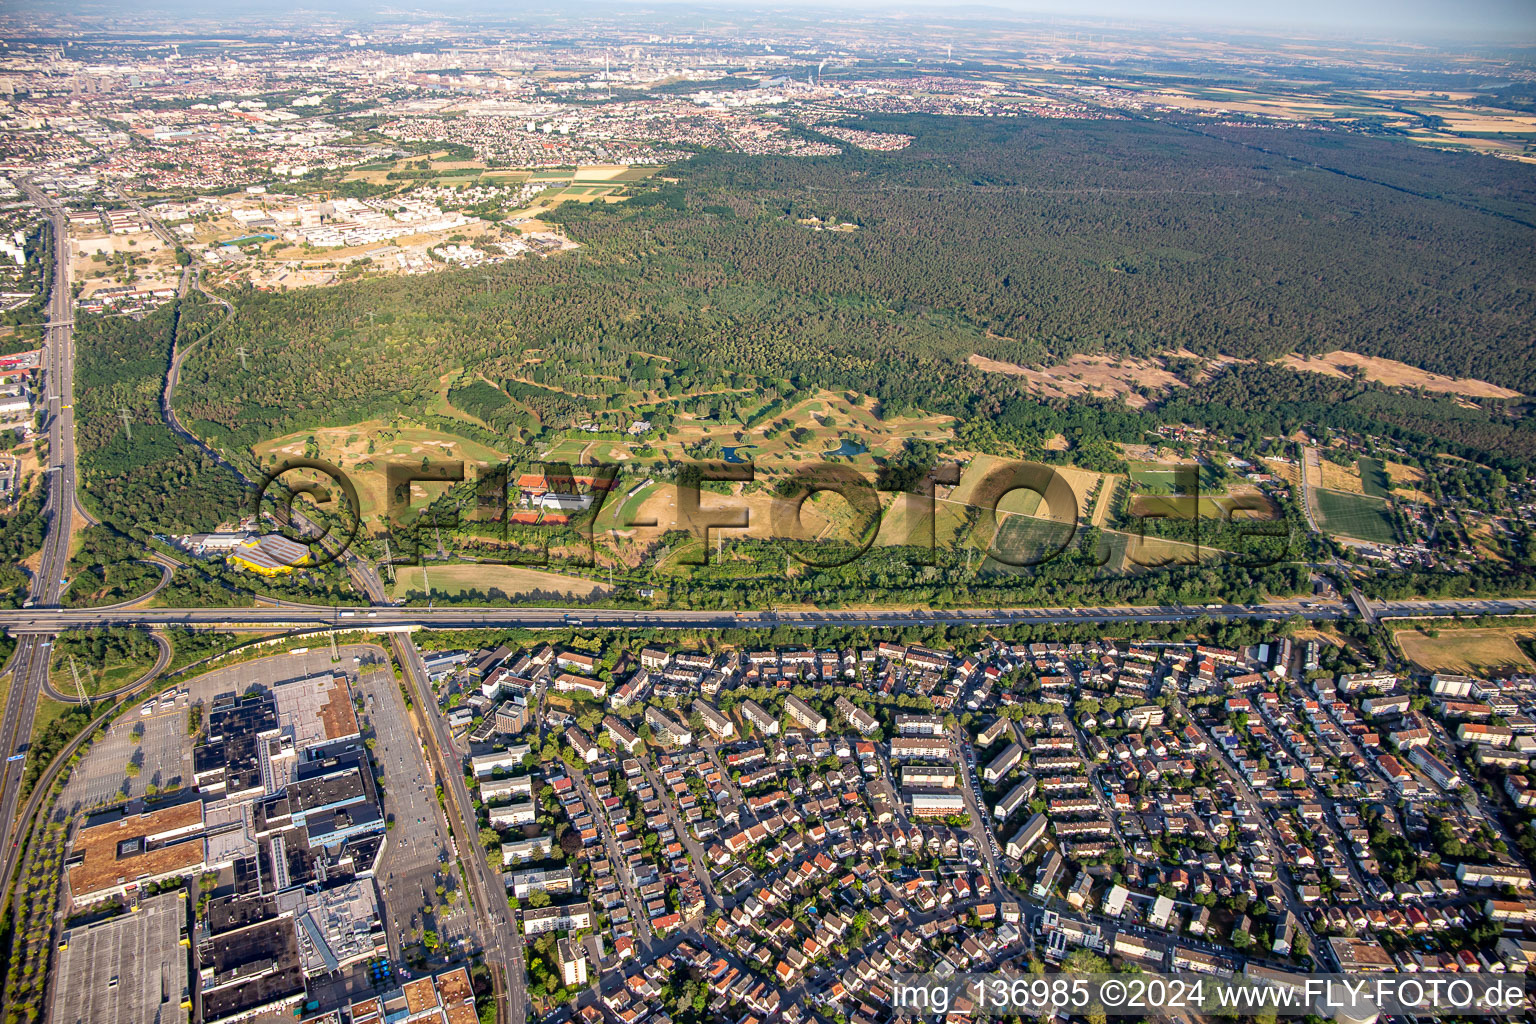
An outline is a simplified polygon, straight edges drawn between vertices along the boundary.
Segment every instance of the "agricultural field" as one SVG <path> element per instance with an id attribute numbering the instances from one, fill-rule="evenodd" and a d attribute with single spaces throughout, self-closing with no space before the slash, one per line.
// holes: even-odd
<path id="1" fill-rule="evenodd" d="M 985 564 L 986 568 L 993 569 L 1026 571 L 1056 556 L 1076 538 L 1078 528 L 1075 524 L 1058 522 L 1020 515 L 1011 515 L 1000 518 L 991 542 L 991 550 L 1001 557 L 1001 561 L 990 555 Z"/>
<path id="2" fill-rule="evenodd" d="M 1329 533 L 1357 540 L 1381 544 L 1395 544 L 1398 539 L 1389 514 L 1387 502 L 1358 493 L 1347 493 L 1324 489 L 1315 489 L 1313 493 L 1322 529 Z"/>
<path id="3" fill-rule="evenodd" d="M 1534 672 L 1536 666 L 1518 642 L 1536 637 L 1536 629 L 1529 627 L 1462 628 L 1442 627 L 1438 636 L 1430 636 L 1416 628 L 1396 631 L 1395 637 L 1405 656 L 1425 671 L 1484 676 L 1506 672 Z"/>
<path id="4" fill-rule="evenodd" d="M 1107 521 L 1112 510 L 1117 493 L 1126 479 L 1116 475 L 1105 475 L 1100 482 L 1094 502 L 1094 506 L 1090 519 L 1093 526 L 1103 527 Z"/>
<path id="5" fill-rule="evenodd" d="M 1118 549 L 1121 557 L 1105 564 L 1110 571 L 1125 572 L 1148 571 L 1172 565 L 1191 565 L 1197 562 L 1210 562 L 1223 558 L 1223 552 L 1208 545 L 1196 545 L 1154 536 L 1144 537 L 1119 533 L 1106 535 L 1121 538 L 1112 542 L 1112 550 Z"/>
<path id="6" fill-rule="evenodd" d="M 1283 123 L 1376 124 L 1401 132 L 1419 144 L 1436 148 L 1474 150 L 1524 162 L 1536 162 L 1528 148 L 1536 136 L 1536 116 L 1482 106 L 1471 93 L 1450 94 L 1406 89 L 1376 90 L 1331 90 L 1325 95 L 1314 96 L 1256 86 L 1193 82 L 1167 85 L 1115 80 L 1115 87 L 1143 93 L 1144 99 L 1160 107 L 1209 115 L 1240 115 Z"/>
<path id="7" fill-rule="evenodd" d="M 946 495 L 941 487 L 937 493 L 939 502 L 966 506 L 989 504 L 980 493 L 981 485 L 993 471 L 1012 461 L 991 455 L 976 455 L 965 463 L 958 484 Z M 1069 487 L 1075 500 L 1076 516 L 1081 521 L 1088 521 L 1095 513 L 1102 481 L 1117 479 L 1104 474 L 1067 465 L 1053 465 L 1048 468 Z M 1036 491 L 1021 489 L 1004 494 L 999 503 L 999 512 L 1032 516 L 1039 514 L 1042 504 L 1047 508 L 1042 518 L 1063 519 L 1067 517 L 1067 510 L 1051 508 Z"/>
<path id="8" fill-rule="evenodd" d="M 931 513 L 924 500 L 916 496 L 904 494 L 881 495 L 885 508 L 876 543 L 882 545 L 910 545 L 926 549 L 931 540 L 936 549 L 950 549 L 960 543 L 962 531 L 966 528 L 968 510 L 966 506 L 949 502 L 935 501 Z"/>

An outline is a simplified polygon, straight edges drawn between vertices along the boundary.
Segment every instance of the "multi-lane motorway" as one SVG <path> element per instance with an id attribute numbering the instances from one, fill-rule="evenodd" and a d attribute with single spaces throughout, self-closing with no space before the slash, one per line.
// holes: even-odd
<path id="1" fill-rule="evenodd" d="M 33 581 L 27 608 L 0 612 L 0 627 L 18 640 L 0 733 L 0 755 L 7 758 L 0 773 L 0 887 L 14 868 L 23 764 L 39 693 L 47 693 L 52 638 L 60 631 L 98 626 L 351 630 L 395 631 L 394 651 L 426 720 L 426 748 L 441 783 L 490 965 L 497 982 L 498 1016 L 510 1024 L 524 1024 L 528 1010 L 522 940 L 507 910 L 500 873 L 479 854 L 472 803 L 441 719 L 431 712 L 432 697 L 421 660 L 406 630 L 498 627 L 689 628 L 988 626 L 1022 624 L 1124 624 L 1210 620 L 1329 621 L 1363 613 L 1369 620 L 1424 616 L 1536 614 L 1536 599 L 1390 601 L 1386 602 L 1298 600 L 1237 604 L 930 610 L 775 611 L 460 607 L 400 607 L 389 604 L 373 567 L 347 555 L 347 568 L 371 604 L 351 607 L 314 606 L 288 602 L 253 608 L 152 608 L 124 606 L 74 610 L 60 609 L 73 518 L 91 521 L 77 505 L 73 418 L 73 332 L 65 213 L 33 186 L 24 185 L 30 198 L 48 213 L 56 256 L 45 345 L 49 458 L 46 535 L 39 572 Z M 170 397 L 182 353 L 174 361 L 163 398 L 168 422 L 191 441 L 170 412 Z M 168 660 L 169 648 L 162 648 L 160 667 Z"/>
<path id="2" fill-rule="evenodd" d="M 62 590 L 76 499 L 75 458 L 73 420 L 73 326 L 66 215 L 62 209 L 30 185 L 23 185 L 32 200 L 47 212 L 55 253 L 55 267 L 51 288 L 48 324 L 45 329 L 44 379 L 46 383 L 48 435 L 48 491 L 44 511 L 47 527 L 39 571 L 32 581 L 28 601 L 38 607 L 57 605 Z M 48 681 L 52 634 L 35 630 L 18 636 L 18 645 L 12 660 L 12 681 L 7 694 L 4 720 L 0 725 L 1 751 L 6 758 L 0 777 L 0 884 L 6 882 L 18 836 L 13 834 L 22 784 L 24 761 L 19 757 L 30 739 L 38 695 Z"/>
<path id="3" fill-rule="evenodd" d="M 370 630 L 443 629 L 492 627 L 705 628 L 978 626 L 1004 626 L 1016 624 L 1118 624 L 1190 621 L 1202 617 L 1212 620 L 1331 621 L 1356 615 L 1356 607 L 1338 601 L 1294 600 L 1250 604 L 1170 605 L 975 609 L 891 609 L 767 611 L 557 608 L 453 606 L 424 607 L 380 606 L 318 606 L 286 602 L 277 607 L 221 608 L 159 608 L 125 607 L 91 609 L 29 608 L 0 611 L 0 629 L 24 637 L 97 626 L 288 629 L 324 628 Z M 1376 601 L 1369 604 L 1372 614 L 1382 619 L 1465 615 L 1536 615 L 1536 598 Z"/>

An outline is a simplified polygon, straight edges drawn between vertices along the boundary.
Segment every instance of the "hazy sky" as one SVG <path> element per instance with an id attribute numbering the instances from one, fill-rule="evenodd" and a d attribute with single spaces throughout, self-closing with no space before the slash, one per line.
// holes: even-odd
<path id="1" fill-rule="evenodd" d="M 1187 24 L 1194 29 L 1216 29 L 1242 26 L 1311 29 L 1376 38 L 1469 39 L 1520 46 L 1536 46 L 1536 0 L 1193 0 L 976 0 L 946 3 L 933 0 L 609 0 L 587 0 L 581 5 L 528 7 L 526 0 L 248 0 L 229 8 L 210 7 L 204 0 L 4 0 L 13 12 L 101 13 L 105 8 L 135 14 L 165 13 L 215 21 L 225 12 L 236 20 L 285 15 L 302 10 L 362 22 L 401 21 L 438 14 L 484 22 L 503 16 L 510 22 L 531 14 L 543 21 L 567 14 L 577 23 L 585 12 L 610 15 L 621 12 L 643 17 L 645 11 L 752 12 L 770 17 L 775 10 L 801 16 L 819 10 L 834 18 L 840 11 L 865 16 L 881 12 L 922 11 L 957 21 L 968 15 L 990 22 L 1013 15 L 1030 21 L 1045 17 Z"/>
<path id="2" fill-rule="evenodd" d="M 1407 32 L 1446 31 L 1458 34 L 1473 32 L 1484 35 L 1508 34 L 1507 42 L 1529 44 L 1536 40 L 1536 0 L 1279 0 L 1273 3 L 1248 0 L 1087 0 L 1067 3 L 1060 0 L 996 0 L 998 6 L 1013 10 L 1188 22 L 1196 25 L 1239 24 L 1304 25 L 1393 35 Z"/>

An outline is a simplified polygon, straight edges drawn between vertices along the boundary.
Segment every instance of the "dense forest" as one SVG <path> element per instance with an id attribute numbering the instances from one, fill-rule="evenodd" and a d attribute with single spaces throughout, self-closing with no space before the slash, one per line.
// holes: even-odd
<path id="1" fill-rule="evenodd" d="M 222 320 L 221 312 L 198 294 L 166 305 L 141 319 L 80 314 L 77 320 L 77 368 L 76 437 L 81 499 L 103 524 L 86 530 L 68 568 L 72 582 L 64 602 L 73 606 L 112 603 L 146 591 L 162 577 L 159 569 L 140 561 L 146 539 L 207 531 L 251 513 L 252 493 L 232 470 L 171 429 L 161 414 L 161 395 L 174 341 L 184 345 L 205 337 Z M 190 561 L 162 593 L 168 602 L 208 606 L 250 604 L 252 591 L 335 602 L 354 596 L 339 567 L 333 565 L 298 576 L 266 579 L 239 572 L 218 561 Z"/>
<path id="2" fill-rule="evenodd" d="M 641 415 L 663 428 L 679 411 L 756 424 L 776 419 L 793 398 L 824 388 L 872 396 L 875 415 L 949 413 L 965 448 L 1068 461 L 1091 469 L 1124 470 L 1117 442 L 1140 442 L 1157 422 L 1199 423 L 1251 442 L 1308 427 L 1376 435 L 1419 455 L 1444 451 L 1515 475 L 1536 464 L 1536 431 L 1512 403 L 1464 401 L 1246 361 L 1180 373 L 1186 382 L 1139 411 L 1111 399 L 1041 399 L 1017 379 L 969 366 L 971 353 L 1035 365 L 1073 352 L 1226 354 L 1255 359 L 1344 348 L 1534 391 L 1532 251 L 1530 171 L 1363 138 L 1297 139 L 1277 131 L 1218 134 L 1141 121 L 1035 121 L 880 117 L 861 126 L 916 136 L 908 150 L 805 160 L 704 153 L 622 204 L 566 205 L 551 214 L 583 248 L 557 258 L 280 293 L 235 294 L 236 314 L 211 335 L 212 309 L 197 295 L 139 321 L 81 316 L 80 445 L 85 492 L 119 532 L 168 533 L 207 529 L 244 507 L 238 478 L 164 426 L 157 404 L 173 338 L 204 339 L 187 362 L 176 398 L 183 421 L 239 463 L 253 444 L 285 433 L 402 414 L 483 439 L 529 439 L 593 420 L 612 430 Z M 1048 602 L 1253 596 L 1305 589 L 1306 579 L 1283 567 L 1232 563 L 1105 580 L 1094 535 L 1035 573 L 907 564 L 900 549 L 865 557 L 856 569 L 807 569 L 786 580 L 779 556 L 756 553 L 668 588 L 680 604 L 727 605 L 755 599 Z M 108 565 L 121 546 L 103 534 L 82 551 L 97 567 L 75 600 L 104 600 L 153 582 L 154 569 Z M 236 600 L 222 570 L 180 575 L 165 599 Z M 1204 543 L 1236 541 L 1213 526 Z M 1267 546 L 1294 555 L 1291 536 Z M 450 409 L 483 425 L 443 420 Z M 1187 540 L 1176 524 L 1153 530 Z"/>
<path id="3" fill-rule="evenodd" d="M 21 606 L 29 594 L 31 583 L 31 575 L 18 564 L 42 548 L 48 522 L 43 511 L 46 497 L 45 484 L 29 478 L 16 502 L 15 508 L 0 517 L 0 607 L 14 608 Z"/>
<path id="4" fill-rule="evenodd" d="M 645 403 L 680 409 L 696 394 L 777 396 L 819 386 L 872 394 L 882 412 L 944 411 L 1025 452 L 1047 435 L 1132 439 L 1146 420 L 1112 403 L 1023 401 L 1020 383 L 966 365 L 970 353 L 1037 365 L 1079 350 L 1151 355 L 1176 350 L 1259 358 L 1343 348 L 1536 391 L 1532 229 L 1519 222 L 1532 194 L 1530 169 L 1369 139 L 1250 131 L 1236 142 L 1166 124 L 1123 120 L 1043 121 L 870 117 L 861 126 L 915 135 L 907 150 L 804 159 L 703 153 L 625 204 L 567 204 L 551 214 L 583 248 L 572 256 L 278 294 L 241 294 L 235 321 L 188 361 L 178 406 L 198 430 L 233 451 L 288 431 L 424 410 L 450 378 L 447 401 L 499 433 L 525 437 Z M 1497 408 L 1456 411 L 1455 402 L 1385 395 L 1352 385 L 1352 412 L 1418 437 L 1445 437 L 1473 451 L 1528 458 L 1528 436 Z M 1296 419 L 1273 407 L 1266 421 Z"/>
<path id="5" fill-rule="evenodd" d="M 77 445 L 81 485 L 88 505 L 121 531 L 155 534 L 176 534 L 207 530 L 242 513 L 248 500 L 236 479 L 198 449 L 173 433 L 161 417 L 160 399 L 181 304 L 171 302 L 142 319 L 81 314 L 78 319 L 77 404 Z"/>
<path id="6" fill-rule="evenodd" d="M 1186 391 L 1175 392 L 1155 413 L 1163 422 L 1187 422 L 1209 426 L 1229 433 L 1287 435 L 1306 424 L 1379 435 L 1421 454 L 1446 453 L 1518 471 L 1536 461 L 1536 423 L 1525 417 L 1513 418 L 1495 402 L 1485 409 L 1444 397 L 1417 394 L 1265 364 L 1235 365 Z"/>

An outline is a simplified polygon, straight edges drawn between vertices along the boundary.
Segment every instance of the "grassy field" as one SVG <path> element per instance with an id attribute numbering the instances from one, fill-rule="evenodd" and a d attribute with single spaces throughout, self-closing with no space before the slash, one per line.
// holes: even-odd
<path id="1" fill-rule="evenodd" d="M 541 453 L 540 457 L 548 461 L 577 463 L 583 453 L 592 443 L 591 441 L 573 438 L 559 440 Z"/>
<path id="2" fill-rule="evenodd" d="M 1188 470 L 1178 469 L 1159 463 L 1138 463 L 1132 462 L 1130 466 L 1129 478 L 1133 485 L 1150 490 L 1168 493 L 1175 493 L 1188 489 L 1193 476 Z"/>
<path id="3" fill-rule="evenodd" d="M 485 594 L 497 589 L 510 597 L 535 592 L 569 594 L 578 598 L 585 598 L 599 591 L 607 591 L 607 586 L 595 582 L 517 566 L 472 564 L 456 564 L 425 568 L 432 595 L 458 596 L 475 589 Z M 402 598 L 413 591 L 419 595 L 427 592 L 422 566 L 397 569 L 396 581 L 391 590 L 392 598 Z"/>
<path id="4" fill-rule="evenodd" d="M 1397 543 L 1397 537 L 1385 501 L 1363 495 L 1318 489 L 1314 492 L 1321 520 L 1320 524 L 1326 532 L 1363 541 L 1385 544 Z"/>
<path id="5" fill-rule="evenodd" d="M 960 532 L 966 521 L 966 510 L 964 506 L 950 502 L 936 502 L 931 511 L 924 500 L 910 494 L 885 495 L 885 510 L 877 540 L 880 545 L 911 545 L 927 550 L 931 530 L 934 548 L 953 549 L 960 541 Z"/>
<path id="6" fill-rule="evenodd" d="M 631 528 L 641 507 L 660 485 L 653 482 L 642 486 L 632 495 L 626 497 L 624 491 L 611 495 L 600 512 L 594 526 L 596 532 Z"/>
<path id="7" fill-rule="evenodd" d="M 1126 553 L 1132 538 L 1123 533 L 1112 531 L 1104 531 L 1101 536 L 1099 547 L 1094 554 L 1096 560 L 1103 570 L 1110 573 L 1121 572 L 1127 568 Z"/>
<path id="8" fill-rule="evenodd" d="M 1478 676 L 1506 671 L 1535 672 L 1536 667 L 1516 641 L 1536 637 L 1536 630 L 1528 628 L 1441 628 L 1438 636 L 1430 637 L 1416 629 L 1399 630 L 1395 635 L 1404 655 L 1425 670 Z"/>
<path id="9" fill-rule="evenodd" d="M 1129 505 L 1129 514 L 1134 517 L 1178 519 L 1190 519 L 1197 515 L 1201 518 L 1217 520 L 1264 520 L 1278 518 L 1281 510 L 1263 494 L 1253 493 L 1240 495 L 1202 495 L 1198 497 L 1141 495 L 1134 496 Z"/>
<path id="10" fill-rule="evenodd" d="M 1361 478 L 1363 493 L 1371 497 L 1386 499 L 1391 496 L 1391 481 L 1385 466 L 1381 460 L 1370 458 L 1360 458 L 1356 463 Z"/>
<path id="11" fill-rule="evenodd" d="M 1212 561 L 1222 556 L 1219 550 L 1206 545 L 1196 545 L 1153 536 L 1142 537 L 1133 535 L 1109 534 L 1123 538 L 1117 545 L 1122 554 L 1119 564 L 1109 563 L 1109 568 L 1132 573 L 1156 569 L 1171 565 L 1191 565 L 1201 561 Z"/>
<path id="12" fill-rule="evenodd" d="M 1284 481 L 1293 488 L 1299 487 L 1301 480 L 1300 467 L 1294 462 L 1283 462 L 1276 459 L 1265 459 L 1265 468 L 1268 472 Z"/>
<path id="13" fill-rule="evenodd" d="M 1320 464 L 1321 470 L 1320 479 L 1313 479 L 1313 483 L 1325 489 L 1341 493 L 1358 494 L 1366 494 L 1364 483 L 1357 468 L 1353 466 L 1342 466 L 1324 457 Z"/>
<path id="14" fill-rule="evenodd" d="M 1421 487 L 1427 480 L 1425 473 L 1417 467 L 1387 461 L 1384 466 L 1394 493 L 1411 501 L 1426 504 L 1433 504 L 1434 500 L 1428 492 Z"/>
<path id="15" fill-rule="evenodd" d="M 111 664 L 98 668 L 93 668 L 76 659 L 82 685 L 91 697 L 108 692 L 138 680 L 155 662 L 158 652 L 151 647 L 150 653 L 144 658 L 122 663 Z M 50 683 L 56 692 L 72 696 L 76 691 L 73 677 L 67 657 L 55 656 L 50 667 Z"/>
<path id="16" fill-rule="evenodd" d="M 976 455 L 965 464 L 959 482 L 943 500 L 961 505 L 990 506 L 990 499 L 981 494 L 981 485 L 994 470 L 1013 461 L 990 455 Z M 1047 468 L 1068 485 L 1076 499 L 1077 517 L 1085 521 L 1092 517 L 1104 474 L 1068 465 L 1052 465 Z M 1061 508 L 1050 508 L 1037 491 L 1023 488 L 1003 494 L 998 503 L 998 511 L 1041 516 L 1045 518 L 1065 518 L 1072 511 L 1063 500 Z"/>
<path id="17" fill-rule="evenodd" d="M 1004 571 L 1025 570 L 1050 560 L 1076 537 L 1074 524 L 1057 522 L 1020 515 L 1011 515 L 1001 518 L 993 538 L 992 549 L 1004 558 L 1001 562 L 989 557 L 984 567 Z"/>
<path id="18" fill-rule="evenodd" d="M 1032 516 L 1037 513 L 1044 499 L 1038 492 L 1029 490 L 1016 490 L 1004 494 L 998 502 L 997 510 L 1000 516 L 1004 514 L 1012 516 Z"/>
<path id="19" fill-rule="evenodd" d="M 49 725 L 61 718 L 78 705 L 56 701 L 45 696 L 40 695 L 37 700 L 32 735 L 34 745 L 43 734 Z"/>
<path id="20" fill-rule="evenodd" d="M 1230 501 L 1205 495 L 1197 497 L 1189 496 L 1136 495 L 1130 500 L 1129 513 L 1135 517 L 1178 519 L 1190 519 L 1197 515 L 1202 518 L 1217 519 L 1224 517 L 1231 505 Z"/>
<path id="21" fill-rule="evenodd" d="M 465 461 L 465 476 L 474 477 L 473 466 L 505 463 L 507 455 L 480 443 L 438 430 L 418 426 L 390 427 L 378 419 L 343 427 L 324 428 L 285 435 L 254 446 L 253 454 L 264 468 L 275 457 L 279 463 L 286 459 L 304 457 L 308 438 L 313 437 L 320 457 L 345 471 L 358 493 L 363 520 L 371 521 L 387 513 L 386 468 L 391 462 L 418 467 L 424 457 L 437 461 Z M 413 485 L 413 490 L 441 490 L 444 485 Z M 314 481 L 323 485 L 329 482 L 324 476 L 314 473 Z M 293 471 L 292 479 L 303 479 L 302 471 Z"/>

